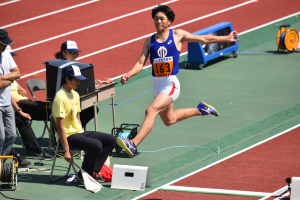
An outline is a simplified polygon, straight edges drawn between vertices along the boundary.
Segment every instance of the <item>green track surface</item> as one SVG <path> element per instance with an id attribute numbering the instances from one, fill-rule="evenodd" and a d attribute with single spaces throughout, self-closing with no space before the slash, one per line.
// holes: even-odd
<path id="1" fill-rule="evenodd" d="M 18 188 L 15 192 L 1 191 L 4 195 L 13 198 L 33 200 L 37 199 L 50 200 L 70 199 L 74 200 L 105 199 L 131 199 L 153 189 L 201 168 L 300 123 L 300 92 L 299 85 L 300 69 L 299 64 L 300 58 L 299 49 L 292 53 L 287 53 L 287 51 L 277 52 L 277 46 L 275 42 L 259 50 L 259 54 L 245 55 L 241 54 L 235 59 L 230 55 L 226 55 L 207 64 L 203 70 L 190 68 L 182 70 L 178 75 L 181 85 L 181 95 L 174 105 L 174 109 L 196 107 L 200 101 L 204 101 L 217 109 L 221 116 L 194 117 L 169 127 L 164 126 L 158 115 L 152 131 L 139 147 L 137 151 L 151 151 L 173 146 L 200 146 L 204 147 L 219 146 L 221 151 L 220 155 L 217 155 L 217 149 L 183 148 L 175 148 L 153 153 L 143 153 L 133 158 L 111 157 L 111 164 L 146 166 L 150 167 L 151 174 L 152 188 L 147 188 L 145 192 L 114 189 L 110 189 L 110 183 L 103 183 L 104 188 L 96 194 L 86 191 L 83 185 L 76 183 L 65 183 L 66 179 L 51 184 L 49 180 L 49 172 L 30 172 L 30 174 L 22 173 L 18 184 Z M 129 123 L 142 124 L 144 117 L 144 111 L 153 99 L 151 72 L 150 67 L 134 77 L 123 87 L 117 83 L 116 90 L 115 103 L 118 104 L 115 109 L 117 126 L 123 123 Z M 239 52 L 248 51 L 262 47 L 275 39 L 277 34 L 278 30 L 277 23 L 288 23 L 294 28 L 300 31 L 300 23 L 296 16 L 260 29 L 241 35 L 239 45 Z M 112 112 L 110 108 L 110 99 L 98 103 L 99 110 L 108 110 L 98 113 L 99 130 L 110 134 L 113 126 L 112 121 Z M 55 175 L 63 174 L 67 163 L 63 158 L 58 158 L 58 164 L 62 166 L 55 171 Z M 46 165 L 38 167 L 34 165 L 34 160 L 27 156 L 28 160 L 32 162 L 31 168 L 51 168 L 52 161 L 41 161 Z M 33 130 L 37 133 L 42 133 L 43 123 L 33 122 Z M 17 151 L 26 155 L 17 139 L 15 147 Z M 48 144 L 48 139 L 44 138 L 40 143 L 45 148 Z M 94 122 L 89 122 L 87 130 L 93 130 Z M 77 165 L 83 161 L 78 158 L 74 158 Z M 182 62 L 186 55 L 181 58 Z M 5 199 L 1 195 L 0 199 Z"/>

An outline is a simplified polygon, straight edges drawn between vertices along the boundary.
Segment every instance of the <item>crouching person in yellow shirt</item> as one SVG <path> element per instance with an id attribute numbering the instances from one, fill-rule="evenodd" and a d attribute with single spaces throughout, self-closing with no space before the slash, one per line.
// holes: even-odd
<path id="1" fill-rule="evenodd" d="M 70 148 L 75 148 L 87 151 L 86 152 L 82 166 L 85 171 L 99 182 L 104 182 L 105 180 L 98 174 L 107 158 L 111 153 L 116 144 L 116 140 L 114 136 L 109 134 L 93 131 L 83 131 L 79 116 L 80 108 L 80 99 L 79 95 L 75 90 L 78 86 L 81 80 L 87 79 L 83 76 L 82 77 L 79 67 L 73 65 L 63 68 L 62 73 L 62 87 L 56 94 L 54 101 L 52 110 L 54 121 L 58 130 L 59 136 L 62 144 L 65 150 L 65 154 L 64 157 L 67 162 L 73 162 L 70 152 Z"/>

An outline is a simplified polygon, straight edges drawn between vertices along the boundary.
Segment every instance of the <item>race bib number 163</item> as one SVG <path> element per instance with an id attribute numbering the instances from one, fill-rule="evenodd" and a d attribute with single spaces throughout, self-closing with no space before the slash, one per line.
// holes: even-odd
<path id="1" fill-rule="evenodd" d="M 172 72 L 173 66 L 173 57 L 165 57 L 161 58 L 158 58 L 154 59 L 153 64 L 154 71 L 155 75 L 155 77 L 161 77 L 170 76 Z"/>

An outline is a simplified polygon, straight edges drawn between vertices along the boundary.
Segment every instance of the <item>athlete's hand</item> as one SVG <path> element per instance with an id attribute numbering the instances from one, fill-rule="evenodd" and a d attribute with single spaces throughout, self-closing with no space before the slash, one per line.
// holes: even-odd
<path id="1" fill-rule="evenodd" d="M 229 42 L 232 42 L 239 41 L 238 36 L 238 35 L 237 31 L 233 31 L 228 35 L 229 39 Z"/>
<path id="2" fill-rule="evenodd" d="M 124 87 L 124 84 L 128 81 L 129 77 L 126 75 L 128 74 L 124 75 L 121 77 L 121 81 L 119 82 L 121 82 L 123 87 Z"/>

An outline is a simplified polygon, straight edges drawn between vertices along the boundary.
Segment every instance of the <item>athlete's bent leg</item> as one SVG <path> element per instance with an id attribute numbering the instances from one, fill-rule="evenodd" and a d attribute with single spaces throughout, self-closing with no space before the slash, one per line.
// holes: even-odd
<path id="1" fill-rule="evenodd" d="M 167 94 L 163 93 L 159 93 L 158 95 L 146 110 L 146 115 L 143 123 L 138 133 L 134 139 L 132 141 L 136 147 L 137 146 L 138 146 L 143 139 L 149 134 L 153 127 L 156 115 L 158 114 L 167 107 L 171 104 L 172 104 L 172 100 Z"/>
<path id="2" fill-rule="evenodd" d="M 176 109 L 178 110 L 173 111 L 173 103 L 172 103 L 162 111 L 159 114 L 162 120 L 166 126 L 169 126 L 174 124 L 180 121 L 184 120 L 193 116 L 195 116 L 199 115 L 198 109 L 196 108 Z"/>

